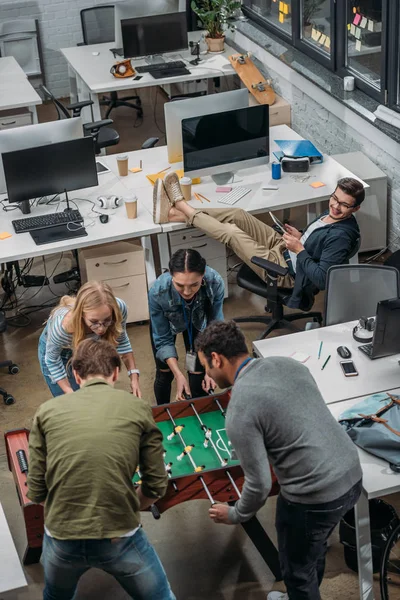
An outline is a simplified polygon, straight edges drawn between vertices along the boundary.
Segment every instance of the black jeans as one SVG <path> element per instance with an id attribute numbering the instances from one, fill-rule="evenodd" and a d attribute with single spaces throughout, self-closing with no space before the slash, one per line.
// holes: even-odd
<path id="1" fill-rule="evenodd" d="M 328 538 L 342 517 L 356 504 L 362 489 L 362 482 L 360 481 L 341 497 L 329 503 L 309 505 L 290 502 L 280 494 L 277 501 L 276 518 L 276 526 L 278 538 L 279 559 L 283 577 L 290 600 L 320 600 L 319 587 L 323 579 Z"/>
<path id="2" fill-rule="evenodd" d="M 150 327 L 150 334 L 153 353 L 156 365 L 156 375 L 154 383 L 154 393 L 158 405 L 170 403 L 171 390 L 171 386 L 174 376 L 170 370 L 167 363 L 156 358 L 156 351 L 153 340 L 152 332 Z M 199 373 L 188 373 L 188 379 L 192 397 L 195 398 L 202 396 L 206 396 L 207 394 L 202 387 L 205 372 L 197 356 L 196 363 L 196 370 Z M 186 351 L 190 349 L 188 334 L 187 330 L 182 333 Z M 200 331 L 193 328 L 193 343 Z"/>

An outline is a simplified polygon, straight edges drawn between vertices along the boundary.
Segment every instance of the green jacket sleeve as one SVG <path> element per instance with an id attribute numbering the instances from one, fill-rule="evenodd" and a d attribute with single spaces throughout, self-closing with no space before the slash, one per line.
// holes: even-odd
<path id="1" fill-rule="evenodd" d="M 39 413 L 36 413 L 31 431 L 29 437 L 29 459 L 28 482 L 28 491 L 27 496 L 33 502 L 39 504 L 45 500 L 48 492 L 46 482 L 46 443 L 44 435 L 40 425 L 40 418 Z"/>
<path id="2" fill-rule="evenodd" d="M 139 462 L 142 478 L 142 491 L 145 497 L 159 499 L 166 493 L 168 481 L 163 458 L 163 447 L 162 442 L 163 438 L 162 434 L 156 425 L 150 407 L 148 407 L 148 417 L 145 430 L 142 435 L 140 446 Z"/>

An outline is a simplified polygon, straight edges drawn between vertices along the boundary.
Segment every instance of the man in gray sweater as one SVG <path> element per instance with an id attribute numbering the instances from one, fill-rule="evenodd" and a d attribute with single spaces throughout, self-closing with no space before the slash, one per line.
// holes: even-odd
<path id="1" fill-rule="evenodd" d="M 356 448 L 327 408 L 314 380 L 306 367 L 290 358 L 276 357 L 252 359 L 249 355 L 243 334 L 234 322 L 213 322 L 197 337 L 196 344 L 199 358 L 207 373 L 222 388 L 234 386 L 226 417 L 226 430 L 243 468 L 245 479 L 241 497 L 233 507 L 219 503 L 210 508 L 210 517 L 217 523 L 234 524 L 249 520 L 265 503 L 271 488 L 270 462 L 278 479 L 281 490 L 277 503 L 276 523 L 281 571 L 289 595 L 271 591 L 267 600 L 320 600 L 319 587 L 323 578 L 328 537 L 343 515 L 354 506 L 360 496 L 362 473 Z"/>

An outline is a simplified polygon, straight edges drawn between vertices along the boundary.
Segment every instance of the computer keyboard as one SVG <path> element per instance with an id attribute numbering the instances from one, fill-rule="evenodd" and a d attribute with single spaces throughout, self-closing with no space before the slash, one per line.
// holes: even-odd
<path id="1" fill-rule="evenodd" d="M 13 220 L 12 223 L 16 233 L 23 233 L 47 228 L 73 222 L 83 222 L 83 218 L 79 211 L 80 210 L 69 210 L 71 211 L 59 212 Z"/>
<path id="2" fill-rule="evenodd" d="M 179 60 L 177 61 L 165 62 L 148 65 L 134 66 L 135 70 L 139 73 L 150 73 L 154 72 L 167 71 L 173 69 L 181 69 L 186 68 L 186 64 L 183 61 Z"/>
<path id="3" fill-rule="evenodd" d="M 367 343 L 369 344 L 366 344 L 358 346 L 359 350 L 360 350 L 366 354 L 370 357 L 372 356 L 373 348 L 373 344 L 371 343 Z"/>
<path id="4" fill-rule="evenodd" d="M 234 204 L 251 191 L 251 188 L 240 187 L 236 187 L 238 188 L 235 188 L 230 192 L 220 198 L 218 198 L 218 202 L 229 205 L 233 205 Z"/>

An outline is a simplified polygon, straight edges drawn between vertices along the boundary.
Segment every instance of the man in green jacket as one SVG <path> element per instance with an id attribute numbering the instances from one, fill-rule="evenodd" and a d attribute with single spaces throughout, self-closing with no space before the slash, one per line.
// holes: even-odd
<path id="1" fill-rule="evenodd" d="M 45 573 L 44 600 L 69 600 L 73 598 L 80 577 L 91 567 L 99 568 L 113 575 L 129 595 L 137 600 L 175 600 L 160 560 L 140 526 L 140 510 L 144 510 L 165 494 L 167 487 L 167 479 L 162 453 L 162 435 L 155 423 L 148 403 L 126 392 L 113 389 L 119 374 L 121 361 L 114 347 L 106 341 L 87 339 L 79 345 L 72 359 L 72 369 L 81 390 L 46 402 L 37 410 L 29 439 L 29 456 L 28 497 L 35 503 L 45 503 L 45 530 L 42 561 Z M 142 484 L 136 491 L 133 486 L 132 477 L 140 464 Z"/>

